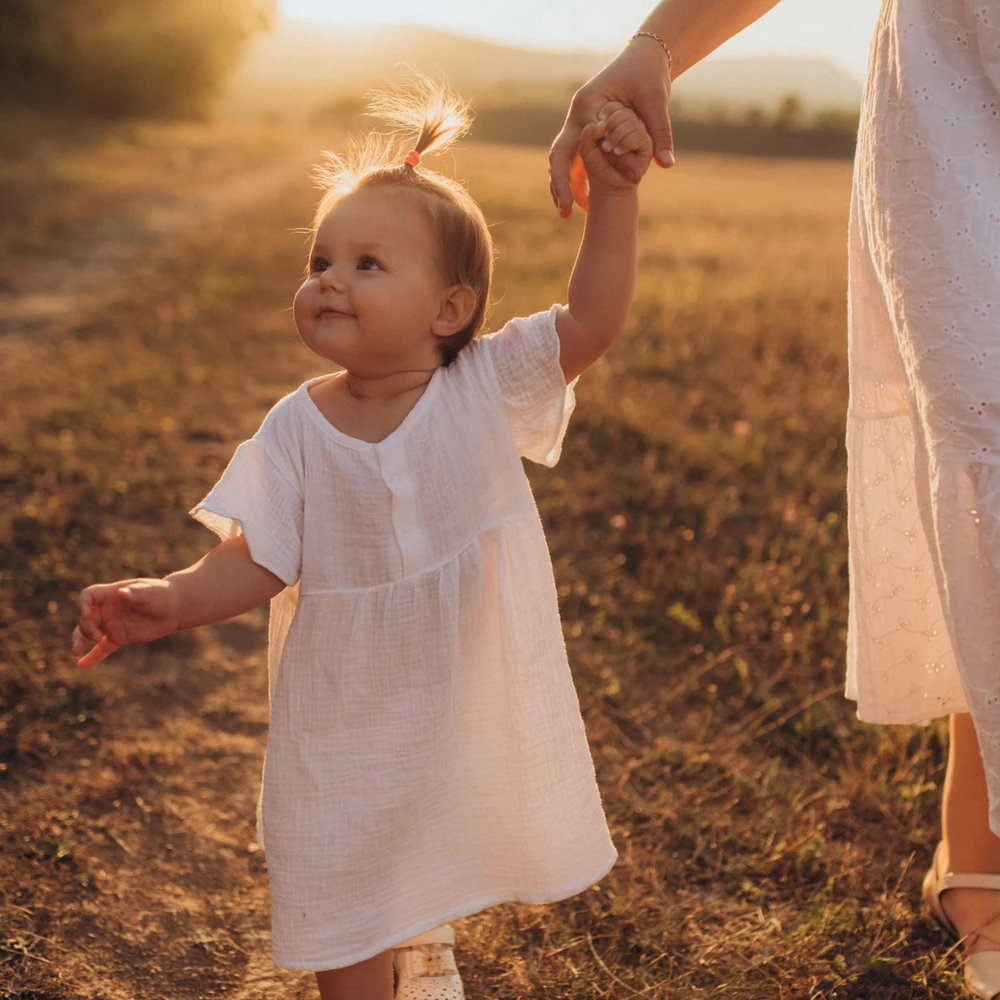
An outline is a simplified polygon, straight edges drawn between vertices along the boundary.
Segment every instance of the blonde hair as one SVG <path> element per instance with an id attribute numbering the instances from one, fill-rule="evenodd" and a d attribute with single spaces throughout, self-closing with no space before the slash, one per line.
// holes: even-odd
<path id="1" fill-rule="evenodd" d="M 459 332 L 441 341 L 443 364 L 448 365 L 482 328 L 487 316 L 494 258 L 494 245 L 482 211 L 461 184 L 420 164 L 413 166 L 403 161 L 410 149 L 420 154 L 444 152 L 468 131 L 473 118 L 469 102 L 421 75 L 412 84 L 374 95 L 367 113 L 396 126 L 391 134 L 370 133 L 360 138 L 351 138 L 343 155 L 328 152 L 313 174 L 323 193 L 312 224 L 314 234 L 333 205 L 348 193 L 367 187 L 391 187 L 412 193 L 427 208 L 440 250 L 438 265 L 447 285 L 467 285 L 474 291 L 476 304 L 470 321 Z"/>

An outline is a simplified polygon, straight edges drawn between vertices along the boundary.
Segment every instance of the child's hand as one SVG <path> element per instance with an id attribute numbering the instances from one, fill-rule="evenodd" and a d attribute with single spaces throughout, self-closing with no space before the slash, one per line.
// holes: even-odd
<path id="1" fill-rule="evenodd" d="M 652 159 L 653 143 L 644 125 L 634 111 L 617 102 L 608 102 L 601 110 L 597 121 L 585 126 L 581 134 L 579 150 L 581 159 L 575 163 L 571 178 L 575 199 L 586 211 L 589 201 L 588 194 L 619 194 L 634 190 L 646 172 Z M 632 154 L 629 168 L 623 168 L 622 159 L 627 154 Z"/>
<path id="2" fill-rule="evenodd" d="M 161 638 L 177 630 L 181 619 L 181 604 L 175 587 L 165 580 L 151 579 L 134 579 L 90 586 L 81 593 L 78 603 L 79 621 L 72 638 L 72 652 L 78 659 L 78 667 L 85 668 L 97 665 L 122 646 Z M 97 644 L 83 656 L 89 642 Z"/>

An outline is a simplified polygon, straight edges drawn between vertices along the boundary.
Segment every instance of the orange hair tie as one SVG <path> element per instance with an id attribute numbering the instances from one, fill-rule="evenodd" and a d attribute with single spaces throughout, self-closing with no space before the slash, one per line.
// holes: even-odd
<path id="1" fill-rule="evenodd" d="M 409 152 L 406 156 L 404 162 L 407 165 L 414 168 L 420 164 L 420 153 L 414 149 Z"/>

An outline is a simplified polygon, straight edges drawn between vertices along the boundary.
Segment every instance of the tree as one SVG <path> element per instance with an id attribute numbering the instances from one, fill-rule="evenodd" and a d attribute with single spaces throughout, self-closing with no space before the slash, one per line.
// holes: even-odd
<path id="1" fill-rule="evenodd" d="M 276 0 L 21 0 L 3 0 L 4 10 L 0 22 L 0 88 L 16 103 L 68 107 L 118 114 L 197 116 L 203 114 L 250 38 L 272 25 Z"/>
<path id="2" fill-rule="evenodd" d="M 793 130 L 801 127 L 803 120 L 803 107 L 801 98 L 796 94 L 788 94 L 781 101 L 775 115 L 774 124 L 776 128 L 784 130 Z"/>

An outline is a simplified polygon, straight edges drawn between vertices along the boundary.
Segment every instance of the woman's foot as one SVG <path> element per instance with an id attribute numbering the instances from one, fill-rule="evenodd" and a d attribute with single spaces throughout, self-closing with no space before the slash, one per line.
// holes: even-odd
<path id="1" fill-rule="evenodd" d="M 969 955 L 982 951 L 1000 951 L 1000 891 L 989 889 L 965 888 L 952 888 L 942 895 L 941 900 L 943 909 L 963 943 L 964 952 Z"/>
<path id="2" fill-rule="evenodd" d="M 961 941 L 965 956 L 964 970 L 966 986 L 981 1000 L 993 1000 L 1000 995 L 1000 875 L 950 872 L 943 860 L 943 846 L 939 843 L 930 869 L 923 880 L 923 898 L 935 917 Z"/>
<path id="3" fill-rule="evenodd" d="M 464 989 L 455 961 L 453 951 L 455 937 L 453 928 L 449 925 L 443 925 L 429 932 L 410 939 L 393 949 L 393 964 L 396 975 L 395 1000 L 464 1000 Z"/>

